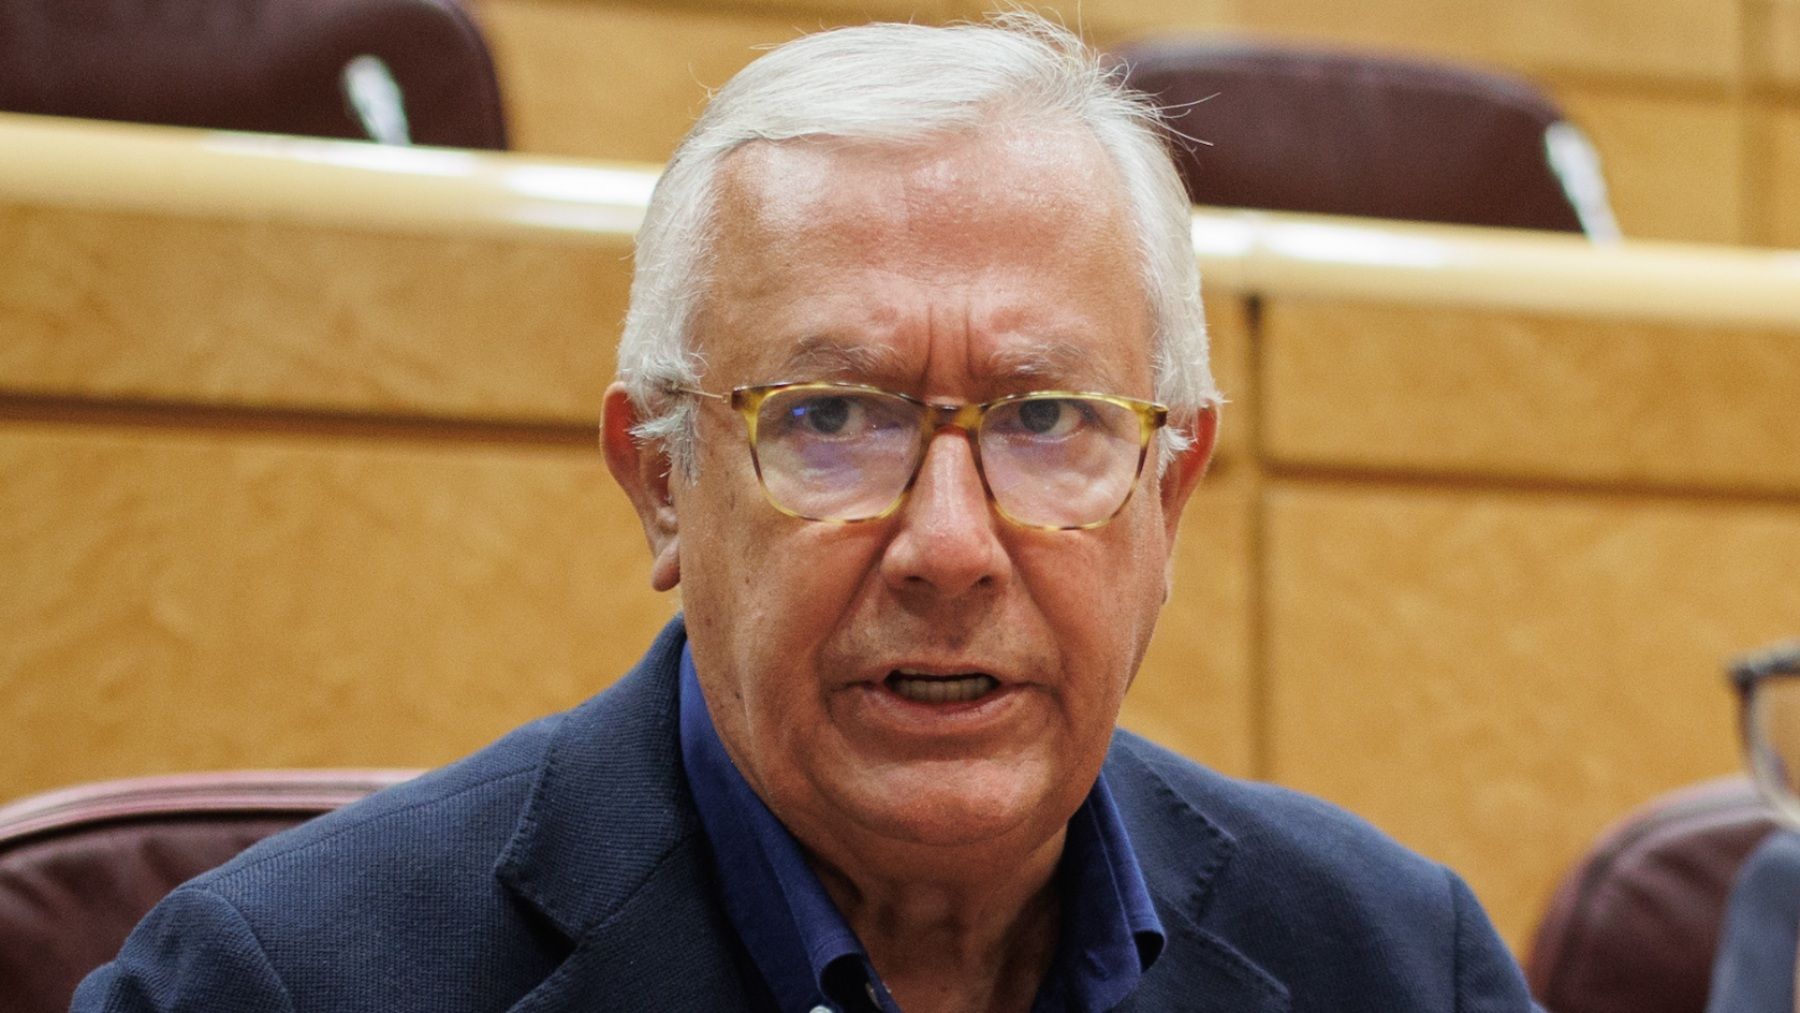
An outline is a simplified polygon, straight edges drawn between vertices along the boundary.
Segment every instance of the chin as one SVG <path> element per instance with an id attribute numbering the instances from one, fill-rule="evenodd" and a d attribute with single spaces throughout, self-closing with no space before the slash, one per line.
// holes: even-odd
<path id="1" fill-rule="evenodd" d="M 913 771 L 889 784 L 876 797 L 863 796 L 854 807 L 864 829 L 890 840 L 934 848 L 955 848 L 1010 842 L 1016 845 L 1034 845 L 1039 837 L 1048 838 L 1063 826 L 1086 792 L 1069 802 L 1055 795 L 1053 785 L 1031 779 L 980 777 L 967 770 L 967 764 L 954 765 L 958 769 Z"/>

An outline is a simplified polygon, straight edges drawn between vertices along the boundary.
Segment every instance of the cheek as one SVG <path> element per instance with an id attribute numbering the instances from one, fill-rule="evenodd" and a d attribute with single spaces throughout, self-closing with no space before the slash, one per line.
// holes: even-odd
<path id="1" fill-rule="evenodd" d="M 1072 671 L 1087 681 L 1082 694 L 1095 702 L 1121 699 L 1148 645 L 1163 599 L 1165 567 L 1161 533 L 1153 524 L 1133 523 L 1123 516 L 1106 530 L 1109 537 L 1094 539 L 1091 533 L 1075 534 L 1075 545 L 1046 545 L 1020 551 L 1015 555 L 1032 597 Z"/>
<path id="2" fill-rule="evenodd" d="M 754 621 L 761 562 L 753 530 L 757 504 L 743 496 L 732 462 L 702 453 L 699 479 L 677 490 L 675 497 L 679 536 L 680 582 L 677 588 L 692 650 L 701 673 L 731 676 L 744 670 L 739 654 L 746 639 L 736 634 Z M 707 698 L 716 710 L 724 706 L 740 711 L 742 694 L 734 681 L 707 681 Z"/>
<path id="3" fill-rule="evenodd" d="M 696 658 L 704 670 L 736 673 L 742 684 L 728 687 L 751 726 L 765 726 L 817 696 L 819 647 L 843 621 L 873 571 L 874 551 L 864 529 L 798 522 L 770 508 L 749 476 L 750 489 L 694 498 L 695 518 L 683 517 L 683 601 Z M 700 537 L 688 538 L 686 532 L 697 529 Z M 698 529 L 699 517 L 710 523 Z"/>
<path id="4" fill-rule="evenodd" d="M 844 623 L 869 567 L 857 562 L 869 556 L 857 543 L 819 537 L 838 529 L 799 524 L 779 515 L 772 524 L 740 524 L 716 544 L 717 553 L 706 561 L 705 608 L 689 607 L 690 640 L 700 672 L 716 676 L 704 685 L 718 731 L 734 761 L 763 798 L 804 798 L 813 779 L 806 759 L 828 735 L 829 718 L 825 689 L 829 675 L 821 666 L 822 647 Z"/>

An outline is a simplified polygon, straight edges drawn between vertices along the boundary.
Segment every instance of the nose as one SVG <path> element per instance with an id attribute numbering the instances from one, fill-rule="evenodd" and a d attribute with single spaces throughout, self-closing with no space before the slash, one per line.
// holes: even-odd
<path id="1" fill-rule="evenodd" d="M 882 575 L 896 590 L 929 590 L 951 597 L 1004 582 L 1010 570 L 1010 560 L 997 532 L 1001 522 L 990 507 L 976 465 L 973 448 L 964 430 L 945 426 L 931 440 L 907 500 L 897 513 L 896 530 L 885 548 L 881 562 Z"/>

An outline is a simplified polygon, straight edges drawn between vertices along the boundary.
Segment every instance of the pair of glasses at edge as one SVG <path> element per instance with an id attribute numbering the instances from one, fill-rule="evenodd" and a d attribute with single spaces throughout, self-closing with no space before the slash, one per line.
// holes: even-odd
<path id="1" fill-rule="evenodd" d="M 1728 673 L 1739 694 L 1741 731 L 1748 765 L 1758 788 L 1787 826 L 1800 830 L 1800 640 L 1772 646 L 1732 663 Z"/>
<path id="2" fill-rule="evenodd" d="M 769 501 L 778 511 L 805 520 L 846 523 L 880 519 L 895 512 L 915 481 L 933 436 L 944 427 L 958 427 L 969 435 L 985 493 L 1002 517 L 1018 526 L 1048 530 L 1088 529 L 1104 525 L 1121 511 L 1135 488 L 1153 434 L 1167 423 L 1169 409 L 1160 404 L 1107 394 L 1059 391 L 1028 392 L 977 404 L 937 404 L 879 388 L 851 383 L 797 382 L 736 387 L 728 395 L 673 385 L 669 391 L 725 402 L 744 417 L 755 471 Z"/>

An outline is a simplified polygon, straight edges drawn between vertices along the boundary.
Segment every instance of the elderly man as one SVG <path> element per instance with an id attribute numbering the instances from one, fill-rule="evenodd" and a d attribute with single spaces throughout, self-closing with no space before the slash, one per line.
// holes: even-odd
<path id="1" fill-rule="evenodd" d="M 670 162 L 643 226 L 618 383 L 606 395 L 602 439 L 609 464 L 643 519 L 658 589 L 682 588 L 683 611 L 622 683 L 573 711 L 529 726 L 471 758 L 268 842 L 172 894 L 77 995 L 78 1009 L 331 1010 L 1382 1011 L 1529 1009 L 1519 973 L 1463 883 L 1344 813 L 1277 789 L 1232 782 L 1112 727 L 1169 588 L 1171 550 L 1182 508 L 1204 472 L 1216 427 L 1186 203 L 1147 104 L 1118 86 L 1068 34 L 1014 15 L 980 27 L 879 26 L 814 35 L 768 53 L 723 88 Z"/>

